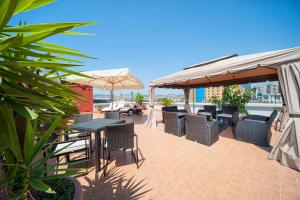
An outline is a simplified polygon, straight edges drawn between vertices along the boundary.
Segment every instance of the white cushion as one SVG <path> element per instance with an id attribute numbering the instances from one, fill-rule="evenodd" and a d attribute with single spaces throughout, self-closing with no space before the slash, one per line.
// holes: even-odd
<path id="1" fill-rule="evenodd" d="M 217 114 L 217 116 L 223 117 L 232 118 L 232 114 L 228 114 L 222 113 L 224 114 Z"/>
<path id="2" fill-rule="evenodd" d="M 75 152 L 73 151 L 83 150 L 87 148 L 89 148 L 89 141 L 84 139 L 83 140 L 79 140 L 74 142 L 67 142 L 58 144 L 55 149 L 55 155 L 61 154 Z M 57 152 L 58 151 L 60 152 Z"/>
<path id="3" fill-rule="evenodd" d="M 84 132 L 80 131 L 82 132 L 68 134 L 68 138 L 73 138 L 84 137 L 89 135 L 87 131 Z"/>

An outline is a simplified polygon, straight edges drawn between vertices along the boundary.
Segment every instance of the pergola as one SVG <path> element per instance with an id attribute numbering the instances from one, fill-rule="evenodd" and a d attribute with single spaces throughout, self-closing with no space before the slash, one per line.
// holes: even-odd
<path id="1" fill-rule="evenodd" d="M 183 89 L 185 97 L 185 107 L 190 113 L 189 98 L 190 88 L 215 86 L 259 82 L 269 80 L 279 80 L 283 97 L 288 113 L 283 121 L 286 124 L 283 133 L 269 155 L 269 158 L 278 160 L 285 165 L 295 169 L 300 170 L 300 81 L 300 47 L 292 48 L 279 50 L 240 56 L 235 54 L 204 62 L 185 68 L 178 72 L 157 79 L 150 82 L 150 111 L 147 126 L 156 127 L 156 122 L 154 110 L 154 106 L 155 88 L 170 88 Z"/>

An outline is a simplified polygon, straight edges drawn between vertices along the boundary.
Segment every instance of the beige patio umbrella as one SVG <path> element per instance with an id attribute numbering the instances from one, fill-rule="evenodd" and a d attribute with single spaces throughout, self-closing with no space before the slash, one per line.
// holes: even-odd
<path id="1" fill-rule="evenodd" d="M 81 72 L 81 73 L 86 75 L 90 77 L 90 78 L 86 77 L 82 77 L 75 75 L 71 75 L 67 77 L 66 76 L 66 81 L 79 84 L 92 86 L 98 89 L 109 90 L 111 91 L 111 102 L 113 106 L 113 96 L 114 96 L 113 92 L 114 90 L 135 89 L 143 89 L 144 87 L 143 83 L 127 68 L 121 68 L 119 69 L 101 70 L 91 71 Z"/>

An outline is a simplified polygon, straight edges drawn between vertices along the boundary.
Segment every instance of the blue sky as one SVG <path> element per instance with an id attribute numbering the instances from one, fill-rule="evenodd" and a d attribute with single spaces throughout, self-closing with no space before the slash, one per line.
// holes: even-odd
<path id="1" fill-rule="evenodd" d="M 57 36 L 48 40 L 81 50 L 85 53 L 98 58 L 94 60 L 85 59 L 86 66 L 75 70 L 91 70 L 128 67 L 140 78 L 145 85 L 144 93 L 148 93 L 148 85 L 151 80 L 181 70 L 183 67 L 220 56 L 236 53 L 240 55 L 292 47 L 300 45 L 300 0 L 294 0 L 253 0 L 249 1 L 225 0 L 199 1 L 185 0 L 178 1 L 174 0 L 110 0 L 105 1 L 99 0 L 58 0 L 57 2 L 42 8 L 16 16 L 10 24 L 18 24 L 19 20 L 26 21 L 28 25 L 32 23 L 72 21 L 90 21 L 98 23 L 92 26 L 83 27 L 77 30 L 97 34 L 93 36 Z M 177 92 L 172 90 L 160 89 L 158 94 Z M 102 93 L 98 89 L 96 93 Z"/>

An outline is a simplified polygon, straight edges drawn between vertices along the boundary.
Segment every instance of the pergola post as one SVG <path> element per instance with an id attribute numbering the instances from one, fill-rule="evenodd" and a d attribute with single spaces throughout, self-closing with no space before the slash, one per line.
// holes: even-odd
<path id="1" fill-rule="evenodd" d="M 148 119 L 146 125 L 148 127 L 153 127 L 153 128 L 157 126 L 157 122 L 156 121 L 154 108 L 155 92 L 155 87 L 150 87 L 149 100 L 150 104 L 149 108 L 150 106 L 150 111 Z"/>
<path id="2" fill-rule="evenodd" d="M 190 88 L 184 88 L 184 96 L 185 102 L 184 109 L 187 110 L 188 114 L 191 114 L 191 111 L 189 101 L 190 92 Z"/>

